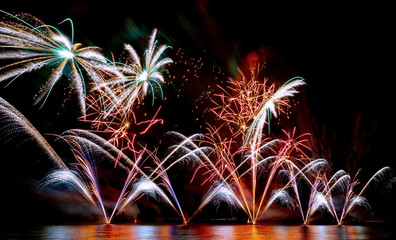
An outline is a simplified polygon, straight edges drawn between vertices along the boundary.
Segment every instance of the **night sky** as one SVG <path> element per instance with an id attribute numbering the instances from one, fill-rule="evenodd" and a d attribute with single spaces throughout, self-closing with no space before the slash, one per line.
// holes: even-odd
<path id="1" fill-rule="evenodd" d="M 237 4 L 213 0 L 172 2 L 166 1 L 107 1 L 82 0 L 78 1 L 12 1 L 1 4 L 1 9 L 11 13 L 27 12 L 49 24 L 58 26 L 67 34 L 70 27 L 56 24 L 69 17 L 73 19 L 75 30 L 75 42 L 99 46 L 107 56 L 122 54 L 123 43 L 130 43 L 138 48 L 143 49 L 153 28 L 158 28 L 159 42 L 172 46 L 165 53 L 177 62 L 182 51 L 186 59 L 201 59 L 204 63 L 199 79 L 191 79 L 184 85 L 177 78 L 184 75 L 180 66 L 172 66 L 168 68 L 170 76 L 176 76 L 173 84 L 164 88 L 168 101 L 163 103 L 161 115 L 165 123 L 154 128 L 155 132 L 149 140 L 156 142 L 166 131 L 175 130 L 187 135 L 205 130 L 201 104 L 196 111 L 190 111 L 198 104 L 196 100 L 208 86 L 215 87 L 219 78 L 224 80 L 237 75 L 237 66 L 242 67 L 252 54 L 266 62 L 268 77 L 279 86 L 293 76 L 301 76 L 307 81 L 298 98 L 299 102 L 293 111 L 294 119 L 285 126 L 295 125 L 300 133 L 307 132 L 312 133 L 313 156 L 327 158 L 334 169 L 344 169 L 353 174 L 362 167 L 361 179 L 366 179 L 382 166 L 396 167 L 394 153 L 395 136 L 393 83 L 394 79 L 395 54 L 394 17 L 390 6 L 375 4 L 346 4 L 324 3 L 313 5 L 292 3 L 270 4 L 247 0 Z M 51 212 L 52 208 L 45 206 L 45 201 L 30 192 L 31 179 L 35 179 L 43 173 L 29 172 L 38 160 L 33 158 L 34 164 L 18 158 L 13 148 L 11 154 L 3 147 L 4 155 L 1 180 L 3 204 L 11 206 L 6 215 L 19 221 L 23 214 L 28 219 L 34 219 L 33 215 L 41 211 Z M 6 89 L 0 89 L 0 95 L 22 112 L 41 133 L 53 133 L 58 134 L 67 129 L 85 126 L 78 121 L 71 101 L 63 108 L 59 107 L 62 101 L 62 87 L 50 103 L 40 111 L 30 103 L 33 85 L 16 81 Z M 374 205 L 384 201 L 387 209 L 376 208 L 379 214 L 394 219 L 387 210 L 395 214 L 396 208 L 388 202 L 396 197 L 392 195 L 385 199 L 374 199 Z M 212 70 L 221 68 L 222 76 Z M 182 97 L 175 98 L 179 91 Z"/>

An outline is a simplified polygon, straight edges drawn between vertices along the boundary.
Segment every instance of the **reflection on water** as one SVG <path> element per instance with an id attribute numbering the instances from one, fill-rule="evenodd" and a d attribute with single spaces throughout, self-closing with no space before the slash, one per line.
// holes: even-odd
<path id="1" fill-rule="evenodd" d="M 63 239 L 67 240 L 72 239 L 161 239 L 167 240 L 170 239 L 198 239 L 207 240 L 212 239 L 216 240 L 249 239 L 317 239 L 323 240 L 330 239 L 368 239 L 391 238 L 391 233 L 379 227 L 361 226 L 279 226 L 255 225 L 190 225 L 186 226 L 176 225 L 122 225 L 107 224 L 103 225 L 63 225 L 45 226 L 33 229 L 24 230 L 22 229 L 14 229 L 16 231 L 0 232 L 0 239 Z"/>

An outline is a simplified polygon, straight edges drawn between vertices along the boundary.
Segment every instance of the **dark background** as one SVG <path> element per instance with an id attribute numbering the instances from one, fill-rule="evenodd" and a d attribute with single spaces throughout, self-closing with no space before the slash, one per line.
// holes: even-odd
<path id="1" fill-rule="evenodd" d="M 176 130 L 186 135 L 205 131 L 203 111 L 190 111 L 198 104 L 196 100 L 209 85 L 214 87 L 218 81 L 215 77 L 225 80 L 229 77 L 235 77 L 237 67 L 246 65 L 246 60 L 253 53 L 266 62 L 268 75 L 278 86 L 293 76 L 302 76 L 308 84 L 303 87 L 299 102 L 293 111 L 294 119 L 285 126 L 297 126 L 298 132 L 308 132 L 312 134 L 311 141 L 314 157 L 324 157 L 330 162 L 334 170 L 345 169 L 352 174 L 362 167 L 361 178 L 363 182 L 378 169 L 384 166 L 395 167 L 394 152 L 395 135 L 393 90 L 395 54 L 394 19 L 390 6 L 375 4 L 349 4 L 325 3 L 317 4 L 259 3 L 250 0 L 237 3 L 211 0 L 201 1 L 123 1 L 99 2 L 87 1 L 49 1 L 7 2 L 1 4 L 1 9 L 11 13 L 27 12 L 49 24 L 58 26 L 68 35 L 69 29 L 67 24 L 56 25 L 68 17 L 73 18 L 75 30 L 75 42 L 102 47 L 104 55 L 121 54 L 124 42 L 128 42 L 143 49 L 146 44 L 145 40 L 154 28 L 158 28 L 158 40 L 173 47 L 165 53 L 177 62 L 181 55 L 176 53 L 180 48 L 186 58 L 201 59 L 205 63 L 199 79 L 191 79 L 183 86 L 180 79 L 185 69 L 178 67 L 169 67 L 170 75 L 176 76 L 172 86 L 165 88 L 168 102 L 164 102 L 161 117 L 165 119 L 165 124 L 154 128 L 157 137 L 169 130 Z M 24 88 L 17 81 L 6 90 L 0 90 L 1 96 L 18 108 L 43 133 L 59 133 L 68 128 L 82 127 L 72 106 L 59 109 L 60 100 L 53 97 L 53 103 L 39 111 L 29 103 L 31 85 L 27 82 Z M 5 154 L 2 162 L 7 162 L 1 169 L 9 174 L 3 175 L 4 191 L 11 194 L 2 194 L 2 199 L 9 195 L 12 200 L 5 200 L 12 210 L 9 215 L 18 220 L 21 213 L 38 214 L 32 207 L 47 209 L 38 199 L 14 202 L 16 198 L 24 198 L 26 184 L 20 179 L 24 174 L 9 173 L 7 167 L 13 167 L 12 158 Z M 391 219 L 395 209 L 391 202 L 394 198 L 394 191 L 384 197 L 373 199 L 374 210 L 380 215 Z M 221 69 L 224 75 L 215 74 L 212 69 Z M 174 98 L 180 91 L 182 97 Z"/>

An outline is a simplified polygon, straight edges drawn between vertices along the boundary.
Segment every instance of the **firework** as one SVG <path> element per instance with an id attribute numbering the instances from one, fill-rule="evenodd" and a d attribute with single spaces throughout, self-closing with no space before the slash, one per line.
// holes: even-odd
<path id="1" fill-rule="evenodd" d="M 91 95 L 87 99 L 91 106 L 92 113 L 87 114 L 86 118 L 81 120 L 91 124 L 91 132 L 98 134 L 109 135 L 108 141 L 123 152 L 130 152 L 136 156 L 142 150 L 136 143 L 136 139 L 146 134 L 150 128 L 157 124 L 163 124 L 164 120 L 162 119 L 158 119 L 157 116 L 161 108 L 160 106 L 151 119 L 138 120 L 138 117 L 132 109 L 128 109 L 122 116 L 119 112 L 110 115 L 108 120 L 101 120 L 100 117 L 103 112 L 102 100 L 96 99 Z M 90 118 L 94 116 L 94 119 Z"/>
<path id="2" fill-rule="evenodd" d="M 290 199 L 289 201 L 290 194 L 286 190 L 291 187 L 295 197 L 293 207 L 298 208 L 305 225 L 307 220 L 319 207 L 312 207 L 313 202 L 315 197 L 320 198 L 315 195 L 318 191 L 318 185 L 320 182 L 320 173 L 329 163 L 324 159 L 316 159 L 300 167 L 296 163 L 292 161 L 286 160 L 286 165 L 283 169 L 279 171 L 279 174 L 285 176 L 287 180 L 285 185 L 280 189 L 275 190 L 271 197 L 272 201 L 279 201 L 283 205 L 290 206 Z M 311 188 L 311 192 L 310 199 L 308 205 L 308 209 L 305 215 L 303 207 L 304 203 L 301 201 L 300 184 L 308 184 Z M 315 201 L 316 206 L 323 206 L 317 201 Z M 268 204 L 267 204 L 264 209 L 268 209 Z M 312 177 L 316 180 L 312 183 Z"/>
<path id="3" fill-rule="evenodd" d="M 307 224 L 308 219 L 316 212 L 319 210 L 324 209 L 331 213 L 332 213 L 333 217 L 337 218 L 336 214 L 335 216 L 333 210 L 333 209 L 325 195 L 322 192 L 316 191 L 317 184 L 316 186 L 316 181 L 311 192 L 311 193 L 308 205 L 308 210 L 305 219 L 304 224 Z"/>
<path id="4" fill-rule="evenodd" d="M 165 70 L 164 66 L 173 62 L 170 58 L 160 58 L 163 53 L 169 46 L 163 45 L 159 46 L 157 50 L 155 38 L 158 30 L 154 29 L 149 39 L 148 46 L 145 52 L 145 57 L 143 62 L 135 50 L 130 44 L 125 44 L 125 49 L 129 55 L 128 58 L 129 62 L 122 66 L 122 71 L 125 77 L 114 79 L 97 84 L 96 89 L 101 90 L 101 94 L 106 97 L 104 112 L 101 118 L 106 119 L 110 114 L 127 113 L 133 106 L 137 100 L 142 99 L 150 91 L 152 95 L 152 100 L 154 103 L 155 95 L 155 89 L 158 88 L 162 99 L 163 95 L 161 85 L 164 81 L 163 72 Z"/>
<path id="5" fill-rule="evenodd" d="M 68 79 L 77 97 L 82 120 L 90 124 L 90 130 L 72 129 L 57 135 L 55 142 L 61 142 L 71 150 L 73 156 L 71 161 L 62 160 L 47 141 L 23 115 L 6 101 L 0 97 L 0 139 L 5 144 L 24 138 L 21 142 L 32 141 L 45 153 L 55 166 L 39 183 L 39 190 L 69 185 L 100 211 L 106 223 L 111 223 L 115 217 L 145 195 L 169 206 L 187 223 L 209 204 L 219 205 L 225 203 L 232 208 L 243 210 L 251 224 L 255 224 L 266 215 L 268 209 L 276 203 L 299 212 L 303 223 L 307 224 L 322 210 L 340 226 L 344 220 L 357 206 L 369 208 L 368 200 L 362 195 L 370 185 L 380 181 L 390 172 L 390 167 L 385 167 L 376 172 L 360 190 L 356 191 L 360 183 L 357 178 L 360 171 L 353 177 L 343 170 L 337 171 L 328 179 L 328 162 L 324 159 L 312 159 L 308 133 L 297 134 L 296 127 L 290 131 L 281 129 L 275 139 L 271 135 L 271 121 L 288 115 L 293 106 L 292 100 L 299 92 L 299 88 L 306 84 L 302 77 L 291 78 L 279 87 L 261 74 L 263 65 L 257 65 L 247 74 L 238 69 L 240 76 L 218 84 L 217 94 L 210 83 L 204 94 L 209 97 L 213 106 L 204 110 L 204 114 L 209 112 L 215 116 L 215 120 L 207 124 L 207 133 L 188 136 L 173 131 L 166 133 L 178 142 L 169 147 L 163 156 L 158 154 L 160 146 L 148 148 L 148 142 L 139 141 L 157 124 L 163 124 L 164 120 L 158 118 L 161 107 L 147 111 L 142 108 L 147 98 L 151 97 L 152 106 L 158 94 L 163 100 L 163 85 L 166 79 L 167 67 L 173 60 L 163 55 L 170 46 L 157 44 L 157 29 L 153 30 L 148 38 L 146 50 L 141 54 L 130 44 L 123 44 L 127 59 L 122 63 L 108 60 L 97 46 L 85 46 L 74 42 L 74 27 L 71 19 L 64 20 L 59 24 L 70 24 L 70 38 L 56 26 L 48 25 L 30 14 L 13 15 L 0 10 L 9 21 L 0 21 L 0 82 L 11 84 L 22 75 L 37 71 L 48 71 L 46 82 L 35 96 L 35 104 L 41 104 L 40 109 L 48 100 L 54 87 L 63 79 Z M 195 212 L 187 219 L 178 198 L 179 194 L 173 190 L 169 169 L 181 164 L 194 168 L 190 184 L 197 180 L 206 190 Z M 117 178 L 120 188 L 116 190 L 110 201 L 104 198 L 108 192 L 101 183 L 103 174 L 97 166 L 103 160 L 112 165 L 107 171 L 123 171 L 121 175 L 110 175 L 112 180 Z M 203 66 L 202 57 L 196 61 L 187 59 L 180 50 L 176 54 L 180 59 L 175 63 L 183 66 L 181 81 L 198 78 L 198 72 Z M 225 75 L 215 64 L 212 70 L 219 76 Z M 301 187 L 310 188 L 309 196 L 304 196 Z M 89 80 L 92 91 L 87 91 Z M 196 105 L 192 112 L 200 111 Z M 183 89 L 178 89 L 178 98 Z M 173 79 L 177 79 L 176 75 L 171 75 Z M 203 102 L 201 97 L 195 100 Z"/>
<path id="6" fill-rule="evenodd" d="M 327 211 L 331 214 L 338 225 L 342 224 L 343 220 L 350 211 L 355 207 L 360 205 L 369 209 L 369 205 L 367 199 L 361 196 L 363 193 L 372 182 L 377 182 L 390 172 L 390 167 L 384 167 L 375 173 L 364 186 L 359 193 L 355 193 L 354 189 L 359 183 L 356 177 L 358 174 L 352 179 L 344 170 L 339 170 L 329 179 L 327 179 L 326 174 L 319 169 L 319 171 L 314 169 L 313 179 L 308 176 L 303 172 L 297 173 L 304 177 L 306 183 L 310 184 L 311 191 L 306 212 L 304 216 L 301 205 L 301 201 L 299 201 L 299 206 L 302 216 L 304 224 L 307 224 L 312 215 L 321 210 Z M 341 196 L 343 196 L 343 203 L 340 207 L 335 203 L 335 199 Z M 318 162 L 314 164 L 317 165 L 327 164 L 327 162 Z M 286 187 L 293 182 L 290 180 Z M 296 196 L 300 195 L 295 189 Z"/>
<path id="7" fill-rule="evenodd" d="M 253 153 L 242 146 L 237 152 L 237 154 L 231 154 L 230 143 L 228 140 L 221 141 L 221 137 L 211 133 L 210 136 L 217 138 L 220 142 L 213 141 L 215 138 L 208 138 L 210 141 L 203 141 L 212 145 L 209 149 L 206 154 L 200 151 L 196 151 L 195 157 L 200 164 L 194 175 L 201 169 L 206 169 L 204 174 L 209 175 L 204 182 L 212 184 L 209 190 L 203 197 L 200 205 L 196 211 L 190 218 L 194 217 L 204 206 L 212 202 L 216 204 L 222 201 L 245 211 L 249 218 L 249 222 L 256 223 L 259 218 L 270 206 L 276 200 L 280 200 L 283 196 L 283 201 L 288 202 L 286 197 L 285 192 L 280 191 L 276 193 L 269 194 L 270 187 L 275 183 L 275 178 L 279 172 L 295 161 L 304 162 L 303 158 L 293 159 L 293 152 L 301 152 L 304 145 L 305 140 L 300 137 L 285 140 L 277 139 L 262 143 L 258 153 Z M 249 185 L 249 179 L 253 168 L 258 169 L 256 178 L 263 184 L 259 189 L 247 188 Z M 312 163 L 308 163 L 303 169 L 299 169 L 299 173 L 295 173 L 294 179 L 298 175 L 311 171 L 321 163 L 321 160 L 316 160 Z M 259 156 L 254 166 L 251 165 L 251 155 Z M 199 150 L 199 147 L 190 143 L 189 149 Z M 241 162 L 235 161 L 238 154 L 240 156 Z M 215 162 L 211 156 L 210 154 L 214 154 Z M 258 201 L 254 200 L 252 196 L 257 197 Z M 289 137 L 294 136 L 289 133 Z M 267 175 L 267 177 L 262 176 Z"/>
<path id="8" fill-rule="evenodd" d="M 161 160 L 157 157 L 156 152 L 150 152 L 145 148 L 137 154 L 135 156 L 135 160 L 132 160 L 119 149 L 104 139 L 93 133 L 83 130 L 73 129 L 75 130 L 68 130 L 62 134 L 61 138 L 65 140 L 87 145 L 90 147 L 90 153 L 97 158 L 105 158 L 115 163 L 117 167 L 126 170 L 128 175 L 124 183 L 123 188 L 110 216 L 106 221 L 111 222 L 114 216 L 121 212 L 125 207 L 136 201 L 145 194 L 158 200 L 162 200 L 173 208 L 182 217 L 184 222 L 186 222 L 181 208 L 166 172 L 170 167 L 186 158 L 187 153 L 172 163 L 173 165 L 165 169 L 163 164 L 180 148 L 182 148 L 182 143 L 175 147 L 165 159 Z M 154 161 L 156 167 L 149 174 L 143 171 L 140 164 L 147 161 L 148 158 Z M 174 204 L 160 187 L 160 185 L 166 186 L 164 187 L 171 195 L 177 207 Z M 144 153 L 148 153 L 147 160 L 142 160 Z M 161 179 L 160 183 L 156 183 L 156 179 Z"/>
<path id="9" fill-rule="evenodd" d="M 104 207 L 102 198 L 100 192 L 99 183 L 96 170 L 95 162 L 90 152 L 89 147 L 79 143 L 77 141 L 67 140 L 67 141 L 71 147 L 72 151 L 77 162 L 77 169 L 55 170 L 51 172 L 41 181 L 39 185 L 39 189 L 43 189 L 49 186 L 55 186 L 59 184 L 66 183 L 70 184 L 76 188 L 89 202 L 96 206 L 95 198 L 99 202 L 100 208 L 102 212 L 106 222 L 109 223 L 110 221 L 107 216 L 106 211 Z"/>
<path id="10" fill-rule="evenodd" d="M 199 147 L 193 142 L 203 136 L 199 134 L 195 134 L 189 137 L 188 137 L 176 132 L 170 132 L 167 134 L 182 140 L 179 144 L 173 145 L 169 148 L 169 153 L 162 159 L 158 158 L 156 152 L 158 151 L 151 152 L 145 149 L 149 154 L 149 158 L 153 160 L 155 164 L 150 173 L 146 175 L 136 168 L 142 174 L 141 178 L 137 179 L 137 172 L 131 170 L 124 185 L 123 189 L 114 209 L 112 216 L 115 214 L 115 211 L 119 212 L 129 204 L 137 200 L 143 194 L 147 194 L 157 199 L 162 199 L 177 212 L 182 218 L 185 225 L 187 222 L 184 215 L 167 173 L 169 169 L 183 161 L 202 163 L 200 157 L 205 155 L 205 154 L 212 149 L 205 147 Z M 174 201 L 174 203 L 170 200 L 166 193 L 158 186 L 160 185 L 164 186 L 166 190 L 170 193 Z M 165 165 L 173 156 L 178 156 L 166 168 Z M 160 180 L 159 184 L 154 183 L 159 179 Z M 126 189 L 131 188 L 129 192 Z"/>
<path id="11" fill-rule="evenodd" d="M 250 71 L 250 78 L 246 78 L 240 70 L 241 79 L 230 79 L 226 88 L 219 86 L 221 93 L 215 95 L 212 101 L 215 105 L 211 110 L 222 123 L 219 127 L 209 126 L 208 143 L 213 147 L 216 160 L 214 164 L 207 160 L 201 167 L 207 169 L 206 174 L 211 175 L 206 181 L 216 180 L 221 182 L 220 186 L 228 183 L 228 190 L 234 189 L 234 196 L 239 198 L 239 203 L 243 203 L 243 209 L 248 214 L 250 222 L 255 223 L 259 217 L 271 204 L 274 200 L 286 196 L 282 190 L 269 197 L 269 188 L 276 174 L 285 167 L 287 162 L 292 160 L 297 161 L 309 160 L 303 149 L 309 149 L 306 145 L 305 134 L 295 138 L 295 128 L 291 134 L 286 134 L 287 140 L 263 138 L 263 129 L 265 124 L 269 123 L 270 115 L 277 117 L 279 112 L 284 112 L 286 107 L 290 107 L 287 99 L 299 92 L 295 88 L 305 84 L 302 78 L 292 78 L 276 91 L 274 84 L 268 86 L 268 78 L 261 82 L 258 79 L 260 66 Z M 269 173 L 263 188 L 258 189 L 259 173 L 264 170 Z M 210 193 L 202 202 L 201 208 L 214 196 L 219 196 L 214 192 L 224 187 L 210 188 Z M 293 151 L 302 157 L 299 159 L 291 159 Z M 224 129 L 232 135 L 223 137 Z M 250 175 L 250 184 L 246 181 L 248 177 L 243 177 Z M 250 191 L 245 187 L 251 185 Z M 276 144 L 279 149 L 275 150 Z M 265 201 L 269 204 L 263 205 Z M 242 160 L 237 161 L 237 157 Z M 238 146 L 240 142 L 244 143 Z"/>
<path id="12" fill-rule="evenodd" d="M 373 182 L 379 181 L 382 178 L 392 170 L 388 167 L 384 167 L 379 170 L 369 179 L 361 190 L 357 194 L 354 190 L 354 189 L 359 183 L 357 178 L 358 172 L 353 179 L 349 178 L 349 181 L 345 181 L 346 183 L 345 199 L 341 214 L 337 220 L 339 225 L 342 224 L 343 219 L 345 218 L 347 214 L 351 211 L 357 206 L 364 206 L 368 208 L 369 206 L 367 199 L 362 196 L 362 195 L 369 185 Z"/>
<path id="13" fill-rule="evenodd" d="M 25 13 L 22 17 L 30 19 L 30 23 L 16 16 L 0 10 L 3 13 L 12 18 L 15 22 L 0 22 L 0 46 L 2 50 L 0 54 L 0 59 L 16 61 L 0 68 L 0 82 L 9 80 L 9 84 L 22 74 L 47 67 L 51 69 L 51 73 L 48 79 L 35 98 L 35 104 L 42 102 L 42 108 L 55 84 L 65 75 L 71 81 L 79 100 L 79 106 L 81 114 L 85 115 L 85 108 L 86 82 L 84 75 L 98 83 L 103 82 L 103 77 L 108 76 L 116 76 L 122 78 L 122 76 L 106 59 L 100 52 L 99 48 L 94 46 L 84 47 L 79 43 L 74 43 L 74 34 L 73 23 L 71 19 L 67 19 L 60 23 L 69 22 L 71 25 L 71 39 L 62 33 L 59 29 L 51 25 L 46 25 L 38 19 Z"/>
<path id="14" fill-rule="evenodd" d="M 157 149 L 153 152 L 149 152 L 150 154 L 151 159 L 153 159 L 156 166 L 156 172 L 152 171 L 154 173 L 156 173 L 156 177 L 155 175 L 154 180 L 158 178 L 161 179 L 161 183 L 171 195 L 176 203 L 177 209 L 175 207 L 175 211 L 179 213 L 182 218 L 184 223 L 186 224 L 187 223 L 181 207 L 175 192 L 174 191 L 171 182 L 167 173 L 167 169 L 164 166 L 163 162 L 157 155 Z M 172 203 L 171 206 L 175 206 Z"/>
<path id="15" fill-rule="evenodd" d="M 123 188 L 120 196 L 112 213 L 111 218 L 116 214 L 120 212 L 128 205 L 136 201 L 141 197 L 145 195 L 149 196 L 157 200 L 162 200 L 172 207 L 176 212 L 180 213 L 185 223 L 184 217 L 181 212 L 179 212 L 174 206 L 172 202 L 168 197 L 164 191 L 155 183 L 151 180 L 146 177 L 143 177 L 135 179 L 134 173 L 131 170 L 131 174 L 128 177 Z M 131 188 L 129 192 L 128 190 L 129 186 Z"/>
<path id="16" fill-rule="evenodd" d="M 265 78 L 263 82 L 260 82 L 257 78 L 258 71 L 252 69 L 250 73 L 250 78 L 245 77 L 245 74 L 239 70 L 242 79 L 237 79 L 229 78 L 226 87 L 218 86 L 221 92 L 213 95 L 212 102 L 215 106 L 211 110 L 217 118 L 227 125 L 234 137 L 240 135 L 244 138 L 247 131 L 252 120 L 259 110 L 264 102 L 266 102 L 274 93 L 275 84 L 268 86 L 268 79 Z"/>
<path id="17" fill-rule="evenodd" d="M 299 77 L 295 77 L 289 80 L 275 92 L 275 84 L 268 85 L 268 79 L 266 78 L 261 82 L 258 78 L 260 66 L 252 68 L 248 79 L 239 69 L 241 79 L 229 79 L 227 87 L 225 88 L 218 85 L 221 93 L 215 94 L 212 102 L 215 106 L 211 110 L 217 118 L 223 121 L 229 128 L 231 133 L 233 133 L 233 137 L 241 135 L 245 146 L 259 144 L 262 139 L 264 125 L 270 121 L 271 114 L 276 118 L 280 112 L 285 112 L 285 107 L 289 107 L 288 98 L 293 96 L 298 92 L 296 88 L 305 84 L 304 80 Z"/>
<path id="18" fill-rule="evenodd" d="M 140 101 L 147 93 L 149 88 L 154 100 L 155 93 L 154 88 L 159 88 L 162 96 L 161 83 L 165 82 L 162 73 L 166 64 L 173 63 L 170 58 L 159 59 L 168 46 L 163 45 L 156 49 L 156 43 L 155 39 L 157 30 L 155 28 L 150 37 L 147 50 L 146 49 L 144 63 L 133 47 L 129 44 L 125 44 L 125 48 L 129 55 L 129 64 L 122 65 L 120 71 L 126 76 L 121 78 L 116 78 L 101 82 L 96 82 L 95 90 L 98 90 L 88 97 L 89 108 L 91 111 L 88 115 L 87 121 L 91 123 L 91 127 L 96 129 L 92 131 L 111 134 L 109 142 L 122 150 L 128 150 L 136 154 L 140 153 L 136 148 L 135 140 L 138 135 L 143 135 L 156 123 L 163 123 L 163 119 L 155 119 L 160 109 L 160 107 L 151 119 L 142 121 L 138 121 L 135 112 L 136 107 Z M 144 129 L 138 133 L 131 130 L 140 125 L 147 125 Z"/>
<path id="19" fill-rule="evenodd" d="M 250 77 L 248 78 L 239 70 L 241 78 L 237 79 L 230 78 L 226 87 L 219 86 L 221 93 L 215 94 L 212 100 L 215 106 L 210 110 L 216 115 L 217 119 L 222 121 L 220 127 L 209 127 L 210 132 L 209 136 L 212 138 L 224 139 L 213 144 L 219 158 L 220 166 L 228 166 L 230 174 L 233 175 L 233 181 L 239 188 L 239 194 L 244 200 L 246 209 L 251 222 L 255 223 L 261 213 L 264 201 L 268 196 L 269 187 L 275 175 L 281 168 L 290 155 L 290 151 L 296 151 L 302 153 L 301 148 L 309 149 L 304 142 L 297 139 L 288 141 L 283 141 L 284 147 L 281 147 L 280 152 L 273 152 L 274 156 L 262 157 L 262 154 L 266 151 L 272 151 L 272 148 L 267 149 L 268 142 L 281 142 L 281 139 L 269 141 L 269 138 L 263 138 L 264 134 L 263 130 L 265 125 L 270 126 L 269 122 L 272 115 L 276 117 L 290 107 L 289 98 L 298 93 L 297 88 L 305 84 L 304 80 L 299 77 L 292 78 L 277 90 L 275 90 L 275 84 L 269 85 L 266 77 L 263 81 L 259 81 L 260 65 L 256 65 L 258 67 L 250 69 Z M 257 205 L 256 198 L 259 170 L 263 164 L 269 164 L 272 166 L 269 172 L 267 181 Z M 252 202 L 249 204 L 247 200 L 247 193 L 244 186 L 241 181 L 241 174 L 237 170 L 245 164 L 249 164 L 248 170 L 243 175 L 249 172 L 251 179 L 251 196 Z M 231 134 L 228 139 L 219 136 L 224 132 L 223 128 Z M 243 157 L 240 165 L 235 164 L 235 157 L 238 155 Z M 233 142 L 243 142 L 242 146 L 231 147 Z M 287 135 L 290 140 L 294 137 L 295 130 L 293 130 L 293 136 Z M 273 196 L 282 196 L 280 192 Z M 307 155 L 303 154 L 304 159 L 308 159 Z M 217 175 L 211 169 L 212 174 Z M 225 151 L 221 149 L 229 149 Z"/>
<path id="20" fill-rule="evenodd" d="M 276 118 L 277 116 L 277 109 L 280 109 L 280 106 L 288 104 L 282 99 L 294 96 L 298 92 L 295 88 L 305 84 L 302 78 L 296 77 L 289 80 L 280 88 L 266 101 L 265 101 L 263 105 L 259 107 L 259 111 L 254 114 L 253 122 L 247 130 L 247 134 L 245 138 L 245 145 L 253 146 L 261 142 L 262 135 L 264 126 L 270 118 L 271 114 Z"/>

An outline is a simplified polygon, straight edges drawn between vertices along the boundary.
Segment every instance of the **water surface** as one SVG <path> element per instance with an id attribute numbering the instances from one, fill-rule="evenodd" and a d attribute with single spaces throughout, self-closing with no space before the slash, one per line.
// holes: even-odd
<path id="1" fill-rule="evenodd" d="M 254 239 L 318 239 L 322 240 L 331 239 L 392 239 L 392 235 L 388 228 L 376 226 L 322 226 L 318 225 L 304 226 L 286 226 L 278 225 L 274 226 L 264 225 L 190 225 L 186 226 L 178 225 L 137 225 L 115 224 L 106 224 L 102 225 L 55 225 L 27 228 L 26 227 L 1 230 L 0 239 L 63 239 L 67 240 L 72 239 L 144 239 L 194 239 L 211 240 Z"/>

